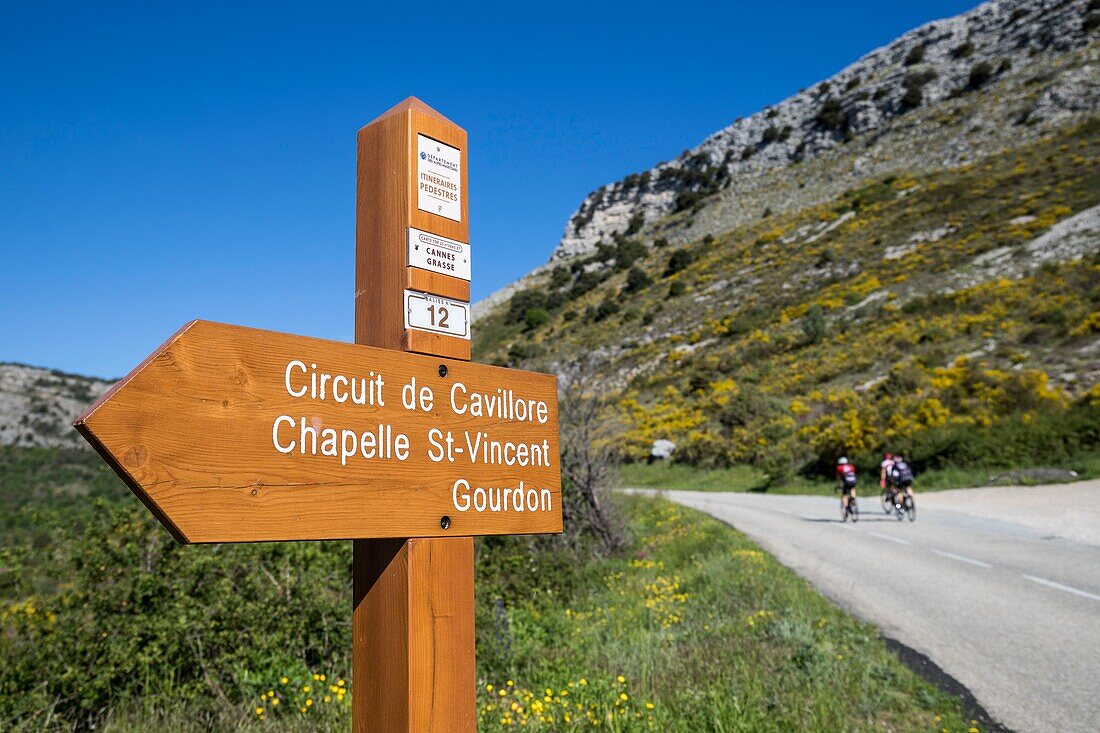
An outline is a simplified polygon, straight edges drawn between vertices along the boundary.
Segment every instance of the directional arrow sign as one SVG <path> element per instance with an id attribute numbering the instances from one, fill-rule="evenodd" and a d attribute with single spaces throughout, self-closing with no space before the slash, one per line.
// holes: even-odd
<path id="1" fill-rule="evenodd" d="M 553 376 L 195 320 L 184 327 L 75 421 L 75 426 L 180 542 L 224 542 L 544 533 L 562 530 L 556 381 Z"/>

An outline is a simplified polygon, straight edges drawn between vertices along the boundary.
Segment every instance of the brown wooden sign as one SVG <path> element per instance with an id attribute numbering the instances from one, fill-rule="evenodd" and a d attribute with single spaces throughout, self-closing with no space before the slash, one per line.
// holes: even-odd
<path id="1" fill-rule="evenodd" d="M 395 538 L 561 532 L 562 525 L 555 377 L 435 357 L 199 321 L 188 324 L 82 415 L 74 424 L 138 496 L 181 542 L 232 542 L 358 538 Z"/>

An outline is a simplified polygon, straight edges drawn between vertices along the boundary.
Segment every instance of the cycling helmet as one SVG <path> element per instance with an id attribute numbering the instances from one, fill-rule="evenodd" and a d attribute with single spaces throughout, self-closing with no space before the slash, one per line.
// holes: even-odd
<path id="1" fill-rule="evenodd" d="M 849 463 L 849 461 L 847 457 L 842 457 L 838 460 L 839 465 L 845 465 Z"/>

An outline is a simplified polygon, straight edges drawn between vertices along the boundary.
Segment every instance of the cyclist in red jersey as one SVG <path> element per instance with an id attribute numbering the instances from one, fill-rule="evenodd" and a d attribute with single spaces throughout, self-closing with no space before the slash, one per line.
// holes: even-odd
<path id="1" fill-rule="evenodd" d="M 891 476 L 894 463 L 894 456 L 890 453 L 885 453 L 884 459 L 880 465 L 880 488 L 885 489 L 889 483 L 892 485 L 892 480 Z"/>
<path id="2" fill-rule="evenodd" d="M 841 457 L 836 468 L 836 477 L 837 487 L 842 493 L 842 506 L 847 509 L 849 501 L 849 497 L 856 497 L 856 493 L 857 475 L 854 467 L 846 457 Z"/>

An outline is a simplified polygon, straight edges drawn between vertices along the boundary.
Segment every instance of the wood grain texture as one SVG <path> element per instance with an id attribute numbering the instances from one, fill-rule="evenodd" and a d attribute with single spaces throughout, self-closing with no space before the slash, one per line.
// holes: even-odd
<path id="1" fill-rule="evenodd" d="M 473 540 L 461 537 L 405 540 L 359 540 L 354 543 L 353 682 L 353 730 L 357 733 L 472 733 L 476 732 Z M 466 133 L 415 98 L 410 98 L 364 129 L 370 129 L 386 118 L 403 115 L 408 125 L 402 133 L 409 153 L 404 163 L 390 159 L 389 165 L 406 171 L 408 184 L 402 193 L 376 197 L 394 203 L 397 208 L 380 211 L 361 205 L 357 213 L 357 256 L 356 291 L 356 342 L 392 348 L 390 324 L 372 323 L 379 313 L 396 311 L 400 320 L 403 303 L 403 290 L 389 287 L 375 291 L 373 262 L 385 267 L 405 257 L 405 248 L 395 251 L 404 240 L 404 227 L 413 226 L 468 243 Z M 415 132 L 418 127 L 434 138 L 462 150 L 462 224 L 416 210 Z M 470 341 L 409 329 L 401 338 L 400 348 L 469 360 Z M 375 132 L 360 135 L 359 192 L 382 180 L 386 186 L 394 181 L 362 166 L 374 159 L 362 157 L 364 143 L 388 151 L 398 145 L 377 137 L 397 132 L 379 124 Z M 417 279 L 415 268 L 406 268 L 407 287 L 459 299 L 465 299 Z M 373 237 L 378 218 L 386 222 L 384 230 L 401 236 Z"/>
<path id="2" fill-rule="evenodd" d="M 404 244 L 409 226 L 463 242 L 469 243 L 467 133 L 416 98 L 408 98 L 358 131 L 357 140 L 356 281 L 356 342 L 393 349 L 405 349 L 402 301 L 389 296 L 416 277 L 418 285 L 410 288 L 465 301 L 469 301 L 469 283 L 463 281 L 465 298 L 453 293 L 458 286 L 446 281 L 458 279 L 444 276 L 424 278 L 407 266 L 407 251 Z M 420 133 L 458 149 L 461 153 L 461 223 L 421 210 L 417 206 L 416 158 L 417 154 L 416 135 Z M 441 287 L 442 291 L 430 290 L 433 285 Z M 456 353 L 453 345 L 446 353 Z"/>
<path id="3" fill-rule="evenodd" d="M 415 290 L 466 302 L 470 302 L 470 283 L 462 279 L 414 267 L 406 267 L 406 284 L 409 289 Z"/>
<path id="4" fill-rule="evenodd" d="M 561 531 L 555 380 L 552 376 L 196 320 L 179 332 L 105 399 L 97 402 L 75 425 L 177 537 L 190 542 L 221 542 L 528 533 Z M 428 430 L 450 430 L 463 448 L 467 431 L 518 444 L 546 439 L 553 464 L 547 468 L 474 463 L 465 454 L 439 463 L 429 460 Z M 353 455 L 346 458 L 311 454 L 312 440 L 306 435 L 307 453 L 276 451 L 272 430 L 281 415 L 295 420 L 296 426 L 283 422 L 277 435 L 282 446 L 301 441 L 302 423 L 317 431 L 319 448 L 325 428 L 355 434 L 376 433 L 380 423 L 409 437 L 408 460 Z M 286 368 L 294 360 L 317 365 L 317 372 L 359 378 L 381 373 L 384 405 L 360 405 L 288 395 Z M 548 424 L 453 414 L 449 390 L 458 381 L 471 393 L 495 394 L 498 387 L 513 388 L 518 396 L 547 401 Z M 459 477 L 476 486 L 549 488 L 553 511 L 456 512 L 451 490 Z M 431 410 L 406 410 L 401 403 L 402 387 L 412 379 L 435 392 Z M 306 370 L 293 370 L 294 391 L 309 385 Z M 439 525 L 443 515 L 452 518 L 449 531 Z M 447 377 L 438 375 L 441 363 L 448 367 Z M 467 399 L 456 391 L 456 404 Z"/>
<path id="5" fill-rule="evenodd" d="M 476 730 L 474 632 L 473 540 L 467 537 L 429 539 L 356 541 L 354 548 L 354 600 L 356 611 L 353 631 L 356 654 L 353 661 L 354 707 L 353 730 L 357 733 L 395 732 L 472 733 Z"/>
<path id="6" fill-rule="evenodd" d="M 469 361 L 471 352 L 471 340 L 416 330 L 407 330 L 404 335 L 403 342 L 403 347 L 405 351 L 423 354 L 430 354 Z"/>

